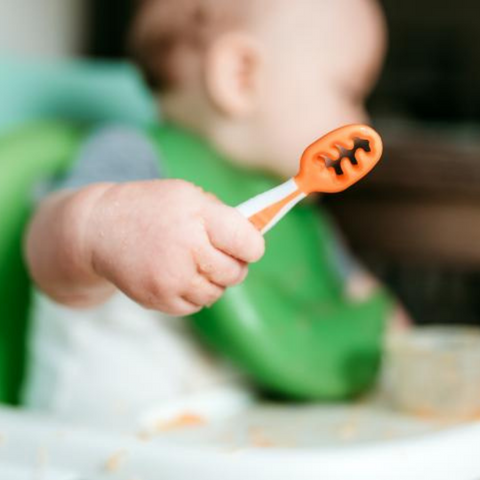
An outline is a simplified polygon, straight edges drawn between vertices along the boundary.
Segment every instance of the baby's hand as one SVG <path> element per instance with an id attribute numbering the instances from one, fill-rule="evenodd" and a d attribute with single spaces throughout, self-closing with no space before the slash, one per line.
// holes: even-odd
<path id="1" fill-rule="evenodd" d="M 236 210 L 223 204 L 214 197 L 191 184 L 180 180 L 166 180 L 113 185 L 100 196 L 92 207 L 85 231 L 86 245 L 95 273 L 107 280 L 144 307 L 157 310 L 173 315 L 190 315 L 216 302 L 228 287 L 241 283 L 247 275 L 248 263 L 257 261 L 264 255 L 264 241 L 262 235 Z"/>

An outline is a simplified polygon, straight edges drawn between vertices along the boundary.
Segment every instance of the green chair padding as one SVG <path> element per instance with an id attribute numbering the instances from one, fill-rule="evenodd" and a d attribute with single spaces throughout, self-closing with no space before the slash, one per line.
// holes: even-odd
<path id="1" fill-rule="evenodd" d="M 35 184 L 43 177 L 57 173 L 67 164 L 83 136 L 84 130 L 79 124 L 92 125 L 113 122 L 117 123 L 141 125 L 150 123 L 155 116 L 155 105 L 141 82 L 138 74 L 132 66 L 126 63 L 100 63 L 80 61 L 56 62 L 39 62 L 0 57 L 0 403 L 17 404 L 24 366 L 26 330 L 29 293 L 29 285 L 21 253 L 22 236 L 32 205 L 32 197 Z"/>
<path id="2" fill-rule="evenodd" d="M 33 192 L 35 184 L 40 177 L 59 172 L 67 163 L 81 139 L 81 129 L 61 124 L 56 125 L 52 123 L 27 127 L 0 139 L 0 403 L 17 404 L 19 397 L 19 389 L 24 367 L 26 323 L 29 299 L 29 283 L 22 259 L 22 235 L 33 204 Z"/>

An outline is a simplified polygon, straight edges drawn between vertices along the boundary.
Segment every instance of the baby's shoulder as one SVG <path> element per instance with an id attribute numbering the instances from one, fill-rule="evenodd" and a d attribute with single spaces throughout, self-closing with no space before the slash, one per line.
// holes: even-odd
<path id="1" fill-rule="evenodd" d="M 96 128 L 89 133 L 82 144 L 73 162 L 70 170 L 59 186 L 61 188 L 77 188 L 94 183 L 105 182 L 125 182 L 157 179 L 162 177 L 161 159 L 147 132 L 138 127 L 121 124 L 113 124 Z"/>

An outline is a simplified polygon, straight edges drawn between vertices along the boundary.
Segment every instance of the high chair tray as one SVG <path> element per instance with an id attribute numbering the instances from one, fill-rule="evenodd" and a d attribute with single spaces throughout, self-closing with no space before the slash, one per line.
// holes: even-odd
<path id="1" fill-rule="evenodd" d="M 9 410 L 0 410 L 0 479 L 5 480 L 95 480 L 99 479 L 146 480 L 244 480 L 248 479 L 271 480 L 351 480 L 412 480 L 478 480 L 480 476 L 480 422 L 453 426 L 411 418 L 394 413 L 373 400 L 355 405 L 323 406 L 255 404 L 228 417 L 202 419 L 186 412 L 183 419 L 190 418 L 190 427 L 177 422 L 155 424 L 154 417 L 162 412 L 160 408 L 142 418 L 154 423 L 134 426 L 118 425 L 116 430 L 74 426 L 45 417 Z"/>

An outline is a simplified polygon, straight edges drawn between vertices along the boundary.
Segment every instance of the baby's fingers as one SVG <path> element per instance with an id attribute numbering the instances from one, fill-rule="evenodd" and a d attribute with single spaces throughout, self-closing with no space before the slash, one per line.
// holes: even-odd
<path id="1" fill-rule="evenodd" d="M 194 259 L 199 273 L 207 278 L 212 282 L 223 287 L 229 287 L 240 284 L 246 278 L 248 271 L 247 265 L 243 262 L 239 261 L 209 245 L 207 247 L 196 251 L 194 254 Z"/>
<path id="2" fill-rule="evenodd" d="M 192 281 L 190 289 L 183 295 L 183 299 L 188 302 L 199 307 L 209 306 L 213 304 L 218 300 L 219 300 L 224 293 L 225 289 L 217 285 L 212 283 L 206 278 L 198 274 Z"/>
<path id="3" fill-rule="evenodd" d="M 260 232 L 240 213 L 234 209 L 221 204 L 214 204 L 204 215 L 207 231 L 211 244 L 219 250 L 235 258 L 244 262 L 250 263 L 258 261 L 264 255 L 265 247 L 264 240 Z"/>

